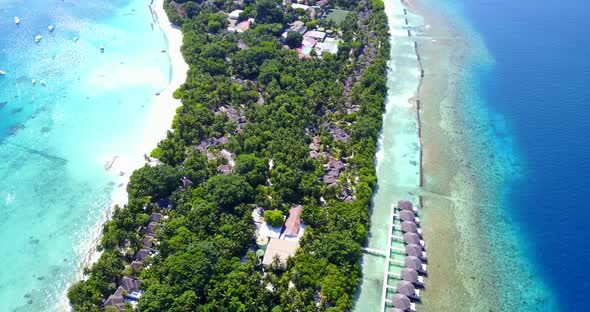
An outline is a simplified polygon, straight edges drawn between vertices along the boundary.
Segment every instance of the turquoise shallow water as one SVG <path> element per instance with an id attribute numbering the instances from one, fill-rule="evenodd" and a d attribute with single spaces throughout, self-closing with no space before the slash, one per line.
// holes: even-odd
<path id="1" fill-rule="evenodd" d="M 419 65 L 415 52 L 413 38 L 409 38 L 404 28 L 406 16 L 415 24 L 421 24 L 421 17 L 414 15 L 404 16 L 403 6 L 397 1 L 386 1 L 385 10 L 389 20 L 391 51 L 388 66 L 388 92 L 386 102 L 386 110 L 383 116 L 383 128 L 379 139 L 376 160 L 378 183 L 372 202 L 371 229 L 367 247 L 387 252 L 390 222 L 391 205 L 400 200 L 409 200 L 416 204 L 418 203 L 420 177 L 419 158 L 420 145 L 417 126 L 416 103 L 412 100 L 419 85 L 420 75 Z M 381 311 L 384 307 L 382 300 L 382 290 L 386 261 L 384 257 L 366 254 L 363 257 L 363 277 L 354 308 L 357 312 L 372 311 Z M 391 252 L 391 260 L 403 262 L 405 256 L 396 252 Z M 401 266 L 392 265 L 388 268 L 392 272 L 399 272 Z M 393 276 L 389 281 L 389 285 L 394 286 L 397 280 Z M 386 294 L 386 299 L 390 299 L 394 293 L 390 291 Z M 393 231 L 396 236 L 402 236 L 401 231 Z M 395 247 L 403 249 L 403 244 Z"/>
<path id="2" fill-rule="evenodd" d="M 163 50 L 167 49 L 165 37 L 153 23 L 147 1 L 42 1 L 0 0 L 0 69 L 7 73 L 0 80 L 0 178 L 0 311 L 55 311 L 69 283 L 73 280 L 96 232 L 97 225 L 104 217 L 113 191 L 117 189 L 120 177 L 104 170 L 105 161 L 117 154 L 124 159 L 143 152 L 138 146 L 154 94 L 166 86 L 170 78 L 170 62 Z M 21 26 L 14 25 L 13 16 L 21 17 Z M 33 39 L 38 33 L 44 37 L 38 45 Z M 105 54 L 100 54 L 99 45 L 105 45 Z M 51 34 L 46 28 L 55 24 L 55 30 Z M 37 84 L 33 86 L 31 79 L 36 79 Z M 39 84 L 43 79 L 47 86 Z"/>

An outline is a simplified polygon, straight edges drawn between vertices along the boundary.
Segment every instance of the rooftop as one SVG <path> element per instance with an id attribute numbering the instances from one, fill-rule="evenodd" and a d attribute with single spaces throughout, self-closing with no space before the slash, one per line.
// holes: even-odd
<path id="1" fill-rule="evenodd" d="M 295 255 L 296 251 L 299 246 L 298 242 L 294 241 L 271 238 L 267 246 L 265 254 L 263 260 L 263 265 L 267 266 L 271 264 L 276 256 L 278 256 L 281 262 L 285 262 L 287 258 Z"/>
<path id="2" fill-rule="evenodd" d="M 289 210 L 289 214 L 285 222 L 285 229 L 284 234 L 290 236 L 298 236 L 301 226 L 301 215 L 303 208 L 303 206 L 299 205 L 298 205 L 291 207 Z"/>

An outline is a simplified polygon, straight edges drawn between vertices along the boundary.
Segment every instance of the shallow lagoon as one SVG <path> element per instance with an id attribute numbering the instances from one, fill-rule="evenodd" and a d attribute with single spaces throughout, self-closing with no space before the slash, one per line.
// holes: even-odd
<path id="1" fill-rule="evenodd" d="M 57 2 L 0 0 L 0 69 L 6 72 L 0 79 L 0 139 L 0 156 L 4 160 L 0 165 L 0 211 L 3 217 L 0 222 L 0 311 L 55 311 L 64 307 L 66 286 L 76 277 L 80 264 L 87 258 L 120 180 L 117 172 L 106 172 L 103 165 L 116 154 L 123 160 L 141 153 L 139 143 L 154 95 L 168 84 L 170 73 L 170 62 L 163 50 L 167 49 L 165 37 L 152 22 L 151 12 L 146 1 L 64 1 Z M 33 39 L 38 33 L 44 37 L 37 45 Z M 18 27 L 14 24 L 14 15 L 22 20 Z M 48 25 L 55 25 L 54 32 L 49 32 Z M 105 48 L 104 54 L 98 49 L 102 44 Z"/>

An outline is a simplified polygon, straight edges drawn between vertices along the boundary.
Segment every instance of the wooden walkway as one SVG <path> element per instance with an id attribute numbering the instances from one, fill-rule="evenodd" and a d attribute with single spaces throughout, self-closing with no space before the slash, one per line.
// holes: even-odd
<path id="1" fill-rule="evenodd" d="M 394 205 L 392 205 L 390 210 L 389 223 L 390 221 L 389 227 L 387 249 L 385 263 L 385 268 L 384 272 L 382 294 L 381 299 L 381 303 L 382 307 L 381 311 L 385 312 L 387 305 L 387 295 L 388 289 L 395 290 L 395 286 L 389 285 L 389 281 L 391 273 L 389 269 L 392 261 L 391 255 L 393 251 L 393 247 L 392 244 L 394 235 L 393 234 L 394 229 L 395 211 Z"/>

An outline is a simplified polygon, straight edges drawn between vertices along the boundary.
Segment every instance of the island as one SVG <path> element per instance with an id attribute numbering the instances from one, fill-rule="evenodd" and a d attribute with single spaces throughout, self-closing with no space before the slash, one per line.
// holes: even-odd
<path id="1" fill-rule="evenodd" d="M 101 253 L 97 261 L 84 270 L 85 278 L 69 287 L 68 298 L 75 311 L 274 311 L 346 311 L 352 308 L 361 277 L 360 260 L 369 229 L 370 203 L 377 180 L 374 160 L 387 90 L 386 73 L 390 49 L 387 19 L 381 0 L 307 0 L 293 3 L 289 0 L 183 1 L 165 1 L 164 6 L 172 22 L 182 27 L 184 42 L 181 51 L 190 67 L 186 81 L 173 95 L 181 101 L 169 133 L 146 158 L 146 165 L 134 172 L 127 187 L 128 204 L 115 208 L 110 220 L 104 226 L 98 249 Z"/>

